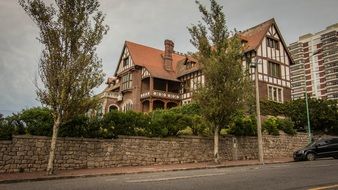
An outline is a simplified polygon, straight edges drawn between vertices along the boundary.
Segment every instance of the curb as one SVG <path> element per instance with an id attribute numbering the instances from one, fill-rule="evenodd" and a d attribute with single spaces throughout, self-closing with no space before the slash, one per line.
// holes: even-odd
<path id="1" fill-rule="evenodd" d="M 140 171 L 124 172 L 120 172 L 89 174 L 75 175 L 55 176 L 47 176 L 32 178 L 12 179 L 8 179 L 0 180 L 0 184 L 6 184 L 24 182 L 42 181 L 51 180 L 66 179 L 81 178 L 94 177 L 107 176 L 122 175 L 131 174 L 152 173 L 159 172 L 180 171 L 196 170 L 209 169 L 225 168 L 240 167 L 260 165 L 262 164 L 257 163 L 251 163 L 253 164 L 246 163 L 248 164 L 228 165 L 224 164 L 220 165 L 214 165 L 198 167 L 184 168 L 161 169 L 157 170 L 149 171 Z M 262 165 L 269 165 L 276 164 L 287 163 L 294 162 L 291 160 L 287 160 L 289 161 L 278 161 L 265 163 Z"/>

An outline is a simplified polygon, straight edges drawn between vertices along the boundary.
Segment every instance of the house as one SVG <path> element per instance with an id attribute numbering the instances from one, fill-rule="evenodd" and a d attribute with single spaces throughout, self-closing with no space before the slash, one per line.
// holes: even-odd
<path id="1" fill-rule="evenodd" d="M 204 80 L 203 72 L 199 63 L 191 57 L 174 51 L 174 43 L 170 40 L 164 40 L 164 50 L 161 50 L 135 43 L 126 41 L 123 47 L 116 70 L 113 77 L 108 78 L 106 88 L 100 95 L 102 102 L 102 112 L 105 113 L 115 109 L 122 111 L 132 110 L 139 112 L 148 112 L 157 109 L 166 109 L 178 106 L 183 104 L 190 103 L 193 91 L 197 88 L 197 84 L 203 84 Z M 243 67 L 253 72 L 249 65 L 253 60 L 259 62 L 258 66 L 260 98 L 280 102 L 291 100 L 290 79 L 290 74 L 289 67 L 292 63 L 292 59 L 286 45 L 274 19 L 269 20 L 238 34 L 245 48 L 243 60 Z"/>

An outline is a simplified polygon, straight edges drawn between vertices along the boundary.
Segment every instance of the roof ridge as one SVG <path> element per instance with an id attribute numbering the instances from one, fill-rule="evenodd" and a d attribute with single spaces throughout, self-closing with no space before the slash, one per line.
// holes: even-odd
<path id="1" fill-rule="evenodd" d="M 269 22 L 273 22 L 274 24 L 275 20 L 276 19 L 272 18 L 268 20 L 254 26 L 243 31 L 239 32 L 241 34 L 249 31 L 257 28 L 260 27 L 265 24 Z"/>
<path id="2" fill-rule="evenodd" d="M 127 40 L 124 42 L 129 43 L 130 43 L 140 46 L 151 49 L 163 52 L 165 51 L 154 47 L 153 47 L 145 45 L 130 41 Z M 173 53 L 173 54 L 181 56 L 185 56 L 185 53 L 180 54 L 182 53 L 174 50 Z"/>
<path id="3" fill-rule="evenodd" d="M 134 42 L 128 41 L 127 40 L 124 42 L 129 43 L 131 43 L 136 45 L 141 46 L 152 49 L 159 51 L 163 51 L 164 50 L 160 50 L 160 49 L 149 46 L 148 46 Z"/>

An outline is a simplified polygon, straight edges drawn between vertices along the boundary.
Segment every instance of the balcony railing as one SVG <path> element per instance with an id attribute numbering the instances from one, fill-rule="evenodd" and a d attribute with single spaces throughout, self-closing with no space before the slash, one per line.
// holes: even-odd
<path id="1" fill-rule="evenodd" d="M 180 95 L 177 93 L 168 92 L 156 90 L 155 89 L 152 93 L 148 91 L 148 92 L 141 93 L 141 98 L 146 98 L 152 96 L 152 97 L 156 97 L 165 98 L 178 100 L 180 99 Z"/>
<path id="2" fill-rule="evenodd" d="M 120 93 L 116 92 L 104 92 L 102 96 L 102 98 L 113 98 L 118 100 L 119 101 L 123 100 L 122 99 L 122 95 Z"/>

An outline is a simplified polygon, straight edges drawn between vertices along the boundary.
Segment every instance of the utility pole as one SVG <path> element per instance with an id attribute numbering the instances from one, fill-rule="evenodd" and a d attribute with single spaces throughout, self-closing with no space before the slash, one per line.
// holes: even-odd
<path id="1" fill-rule="evenodd" d="M 263 155 L 263 150 L 262 135 L 261 124 L 260 107 L 259 89 L 258 74 L 258 61 L 256 60 L 250 64 L 252 68 L 255 68 L 255 82 L 256 100 L 256 106 L 257 130 L 258 148 L 258 156 L 259 162 L 260 164 L 264 164 Z"/>
<path id="2" fill-rule="evenodd" d="M 310 121 L 309 110 L 308 99 L 307 92 L 305 92 L 306 109 L 307 115 L 307 123 L 308 139 L 310 144 L 312 141 L 311 129 L 310 125 Z"/>

